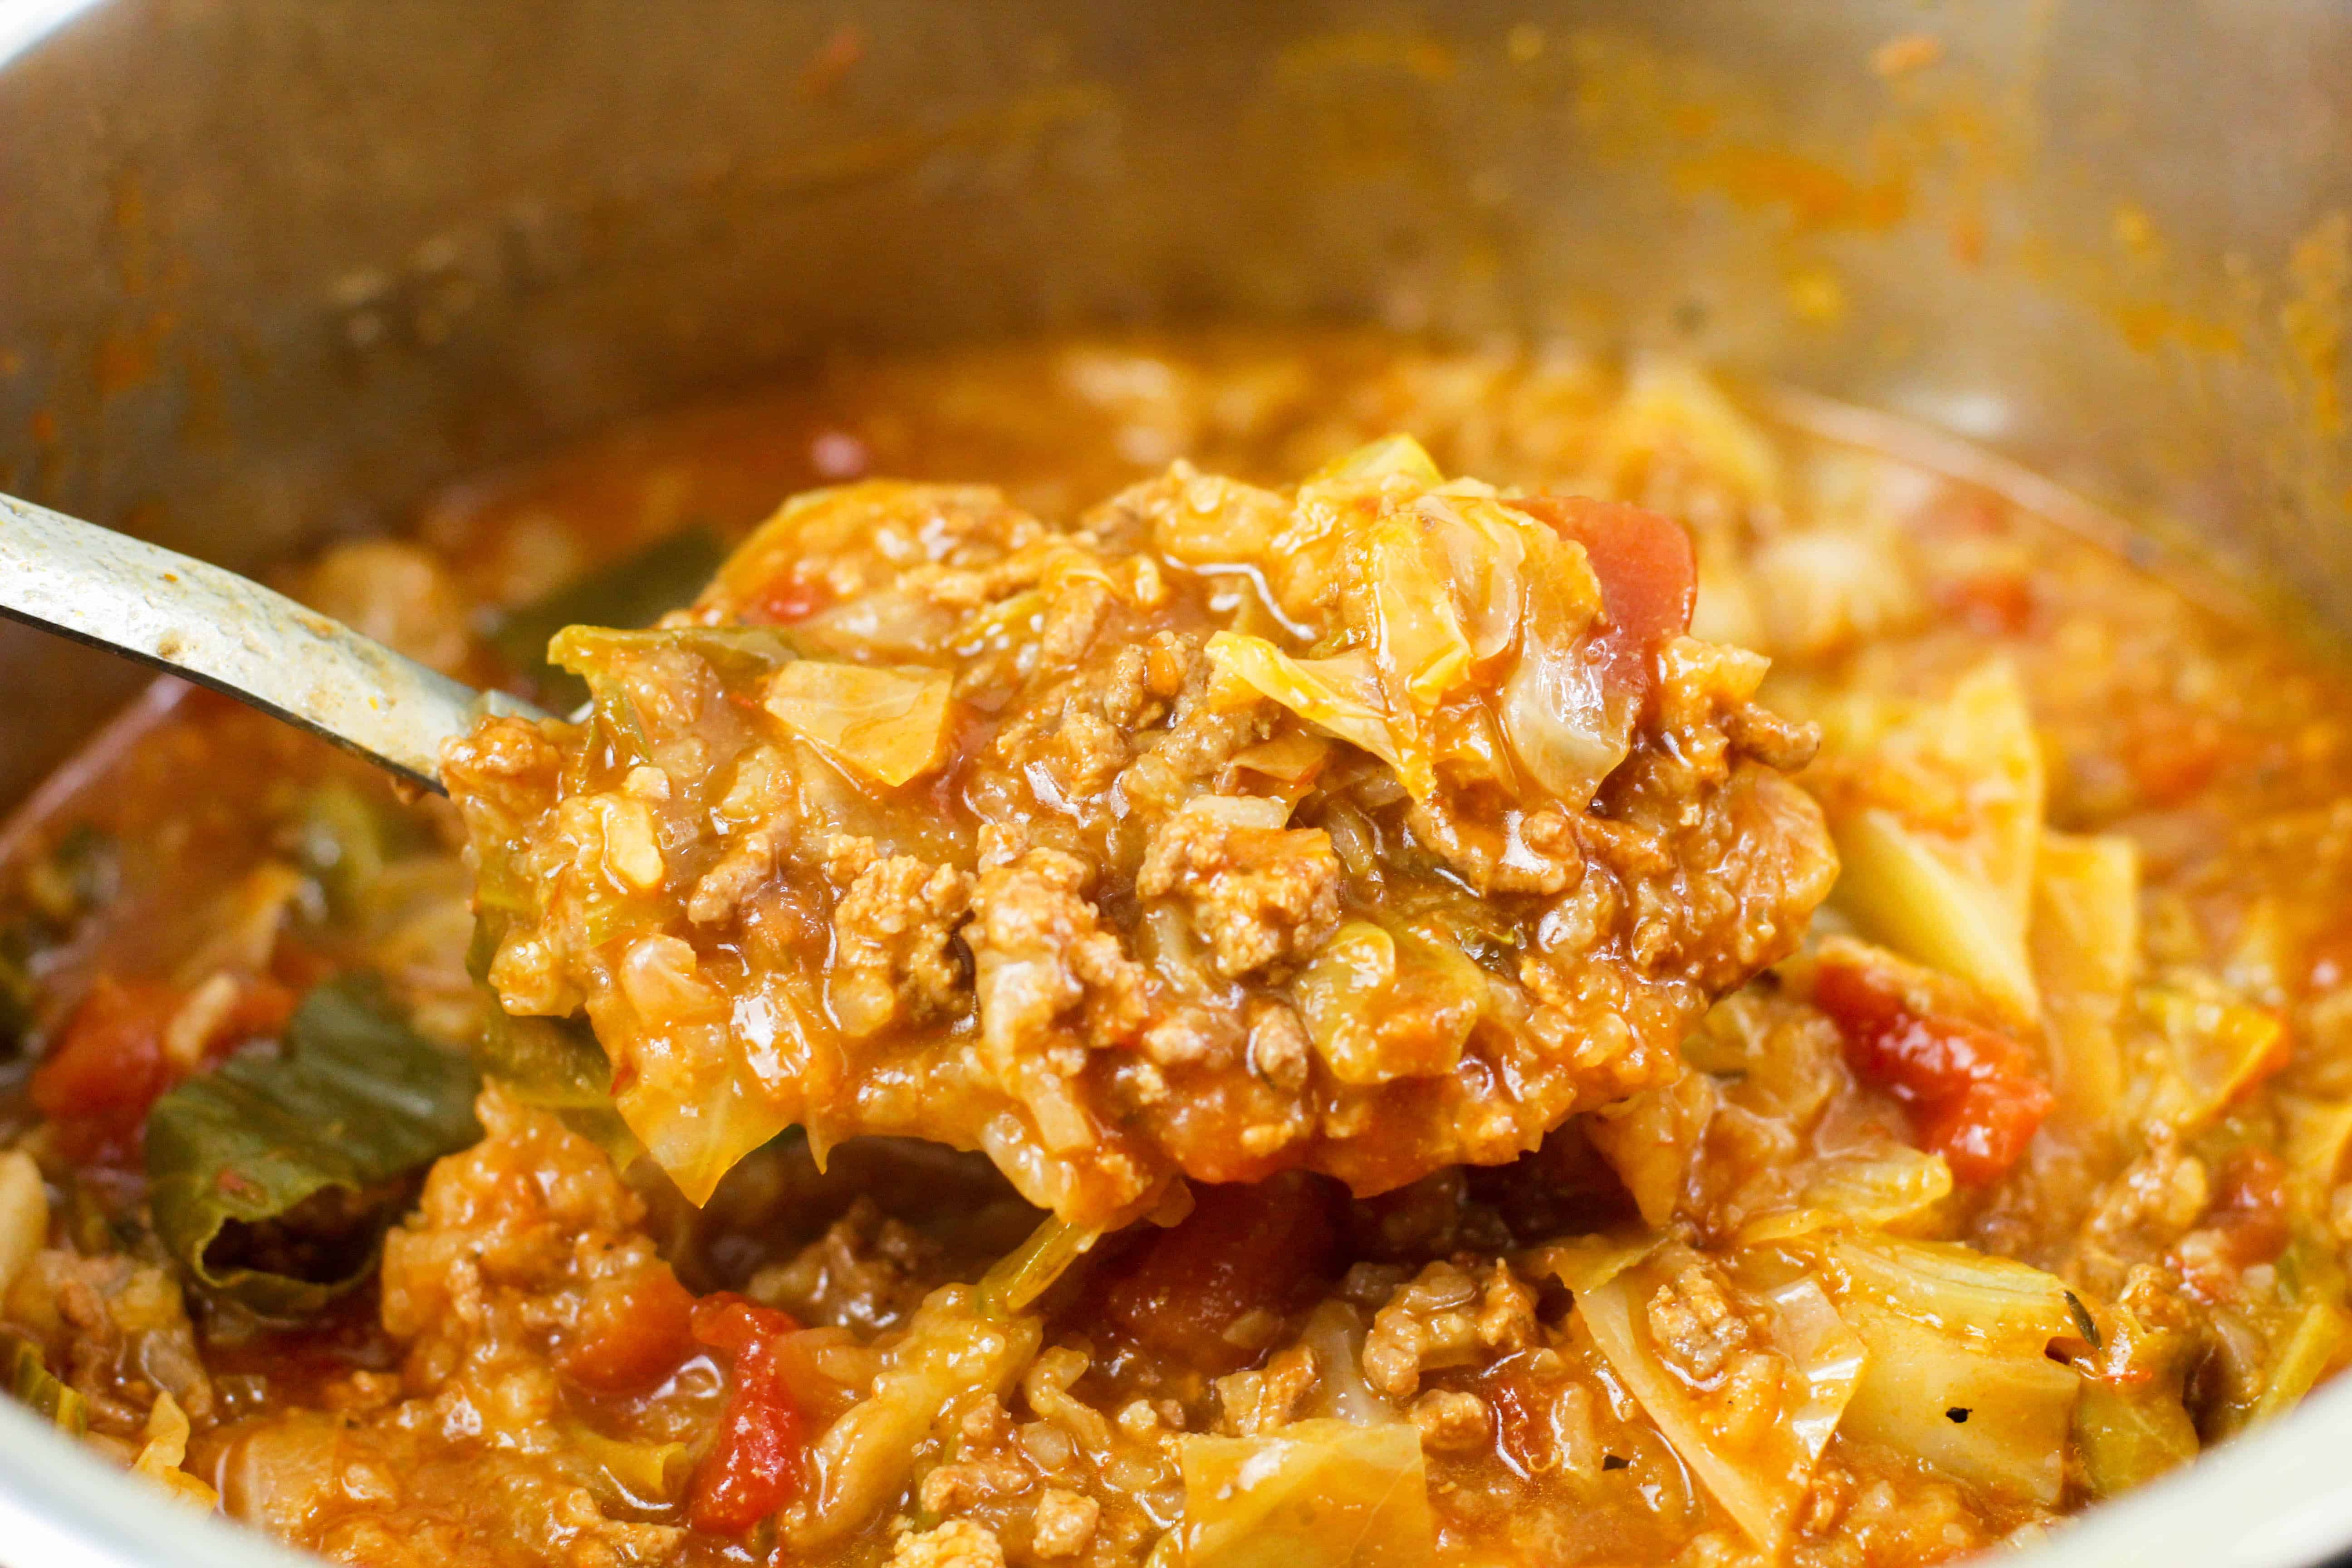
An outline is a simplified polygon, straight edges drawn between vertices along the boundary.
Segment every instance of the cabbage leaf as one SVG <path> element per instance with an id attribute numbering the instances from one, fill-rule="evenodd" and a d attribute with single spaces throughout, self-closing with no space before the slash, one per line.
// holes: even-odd
<path id="1" fill-rule="evenodd" d="M 1024 1310 L 1049 1289 L 1101 1237 L 1100 1228 L 1079 1226 L 1049 1215 L 1021 1246 L 992 1266 L 976 1287 L 979 1302 L 984 1309 L 1004 1315 Z"/>
<path id="2" fill-rule="evenodd" d="M 827 1427 L 809 1451 L 809 1487 L 787 1526 L 792 1543 L 808 1552 L 856 1531 L 898 1496 L 933 1424 L 967 1407 L 971 1400 L 1007 1394 L 1043 1342 L 1042 1322 L 1034 1315 L 1007 1312 L 982 1300 L 971 1287 L 951 1285 L 934 1290 L 918 1307 L 902 1336 L 886 1352 L 871 1393 Z"/>
<path id="3" fill-rule="evenodd" d="M 2200 976 L 2182 974 L 2137 989 L 2135 1002 L 2139 1017 L 2152 1026 L 2163 1048 L 2145 1085 L 2147 1104 L 2135 1109 L 2187 1132 L 2215 1120 L 2232 1101 L 2280 1065 L 2288 1047 L 2284 1021 L 2276 1012 L 2245 1002 L 2223 986 Z"/>
<path id="4" fill-rule="evenodd" d="M 1435 790 L 1435 778 L 1426 742 L 1415 724 L 1392 722 L 1375 663 L 1360 649 L 1321 659 L 1302 660 L 1286 654 L 1265 638 L 1222 631 L 1210 637 L 1206 650 L 1214 675 L 1291 710 L 1308 725 L 1381 758 L 1391 765 L 1415 799 L 1426 799 Z"/>
<path id="5" fill-rule="evenodd" d="M 284 1051 L 276 1057 L 237 1057 L 171 1089 L 157 1100 L 147 1123 L 146 1158 L 155 1232 L 182 1268 L 199 1282 L 268 1316 L 295 1316 L 315 1311 L 372 1271 L 378 1240 L 391 1217 L 390 1185 L 436 1158 L 469 1145 L 481 1136 L 472 1106 L 480 1083 L 474 1065 L 426 1040 L 396 1014 L 380 980 L 357 973 L 321 984 L 307 995 L 288 1026 Z M 313 1217 L 329 1223 L 331 1235 L 305 1236 Z"/>
<path id="6" fill-rule="evenodd" d="M 2178 1373 L 2168 1384 L 2157 1382 L 2127 1391 L 2102 1379 L 2085 1379 L 2074 1414 L 2073 1437 L 2083 1466 L 2085 1485 L 2095 1498 L 2105 1499 L 2144 1484 L 2194 1459 L 2201 1449 L 2199 1435 L 2181 1401 Z"/>
<path id="7" fill-rule="evenodd" d="M 938 767 L 946 751 L 952 679 L 945 670 L 882 668 L 852 664 L 803 660 L 786 664 L 770 679 L 763 702 L 768 713 L 857 776 L 893 788 Z"/>
<path id="8" fill-rule="evenodd" d="M 1313 1417 L 1249 1437 L 1188 1436 L 1181 1439 L 1181 1462 L 1185 1495 L 1181 1560 L 1188 1568 L 1433 1568 L 1437 1559 L 1419 1431 L 1404 1421 L 1366 1426 L 1330 1417 Z"/>
<path id="9" fill-rule="evenodd" d="M 1809 1161 L 1796 1178 L 1796 1197 L 1792 1205 L 1754 1215 L 1738 1226 L 1738 1238 L 1743 1246 L 1791 1239 L 1822 1231 L 1843 1229 L 1903 1229 L 1928 1218 L 1952 1192 L 1955 1179 L 1943 1155 L 1890 1142 Z"/>
<path id="10" fill-rule="evenodd" d="M 2138 859 L 2132 841 L 2116 837 L 2082 837 L 2046 832 L 2035 870 L 2031 951 L 2047 1023 L 2052 1078 L 2062 1116 L 2079 1130 L 2120 1132 L 2123 1116 L 2123 1068 L 2116 1032 L 2138 963 Z"/>
<path id="11" fill-rule="evenodd" d="M 1823 799 L 1843 868 L 1832 898 L 1864 937 L 1969 983 L 2020 1021 L 2035 1018 L 2041 1005 L 2026 942 L 2045 805 L 2044 765 L 2019 679 L 2008 662 L 1996 660 L 1963 677 L 1941 703 L 1906 705 L 1849 702 L 1824 715 L 1835 743 Z"/>
<path id="12" fill-rule="evenodd" d="M 1867 1365 L 1845 1414 L 1843 1430 L 1853 1438 L 1886 1446 L 1966 1481 L 2049 1508 L 2060 1500 L 2082 1374 L 2048 1355 L 2053 1342 L 2079 1337 L 2076 1307 L 2062 1280 L 2021 1263 L 1951 1244 L 1905 1241 L 1886 1237 L 1839 1237 L 1823 1242 L 1821 1253 L 1836 1285 L 1839 1312 L 1870 1351 Z"/>
<path id="13" fill-rule="evenodd" d="M 1789 1536 L 1821 1454 L 1855 1396 L 1871 1356 L 1816 1282 L 1801 1277 L 1782 1280 L 1758 1300 L 1773 1322 L 1769 1349 L 1780 1365 L 1784 1418 L 1734 1442 L 1725 1413 L 1665 1360 L 1651 1338 L 1645 1305 L 1668 1279 L 1654 1242 L 1615 1246 L 1601 1240 L 1550 1248 L 1545 1261 L 1572 1293 L 1577 1318 L 1609 1366 L 1693 1475 L 1762 1551 L 1775 1553 Z"/>
<path id="14" fill-rule="evenodd" d="M 1339 1082 L 1368 1087 L 1404 1077 L 1433 1077 L 1452 1071 L 1493 993 L 1485 972 L 1458 949 L 1428 935 L 1360 920 L 1347 921 L 1331 936 L 1294 982 L 1293 993 L 1317 1053 Z"/>
<path id="15" fill-rule="evenodd" d="M 1602 605 L 1601 589 L 1581 546 L 1532 524 L 1525 530 L 1524 602 L 1518 653 L 1499 689 L 1499 718 L 1519 764 L 1549 793 L 1575 810 L 1587 806 L 1601 783 L 1629 753 L 1635 710 L 1630 699 L 1610 690 L 1605 665 L 1594 656 L 1589 631 Z"/>
<path id="16" fill-rule="evenodd" d="M 1408 516 L 1390 515 L 1377 523 L 1364 539 L 1362 574 L 1369 597 L 1376 661 L 1391 713 L 1411 712 L 1424 721 L 1447 695 L 1468 679 L 1473 655 L 1449 588 L 1424 550 L 1422 535 Z"/>

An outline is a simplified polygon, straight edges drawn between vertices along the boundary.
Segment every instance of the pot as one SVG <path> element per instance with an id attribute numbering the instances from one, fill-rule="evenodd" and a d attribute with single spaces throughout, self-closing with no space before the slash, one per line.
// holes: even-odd
<path id="1" fill-rule="evenodd" d="M 1841 404 L 1888 410 L 2057 481 L 2038 499 L 2085 527 L 2182 542 L 2326 637 L 2352 626 L 2352 397 L 2342 345 L 2352 274 L 2352 12 L 2314 0 L 1747 5 L 1732 0 L 1320 0 L 1314 4 L 840 0 L 820 8 L 739 0 L 360 4 L 348 0 L 105 0 L 0 60 L 0 489 L 247 569 L 336 534 L 394 525 L 434 486 L 634 414 L 780 373 L 818 352 L 1189 317 L 1362 319 L 1443 335 L 1561 335 L 1603 350 L 1664 348 Z M 2048 1564 L 2167 1561 L 2289 1568 L 2352 1546 L 2352 1384 L 2052 1539 Z M 0 1405 L 0 1552 L 15 1568 L 58 1563 L 253 1565 L 290 1561 L 258 1538 L 187 1517 Z M 127 666 L 0 627 L 0 807 L 17 800 L 134 689 Z"/>

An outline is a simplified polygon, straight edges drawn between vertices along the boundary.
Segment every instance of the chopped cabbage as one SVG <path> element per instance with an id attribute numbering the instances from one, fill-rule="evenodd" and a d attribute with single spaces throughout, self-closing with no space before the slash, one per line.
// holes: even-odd
<path id="1" fill-rule="evenodd" d="M 2025 1264 L 1955 1243 L 1908 1240 L 1876 1235 L 1836 1237 L 1826 1243 L 1822 1254 L 1841 1281 L 1843 1299 L 1870 1300 L 1971 1343 L 2003 1352 L 2026 1352 L 2040 1356 L 2053 1341 L 2074 1337 L 2079 1330 L 2064 1281 Z"/>
<path id="2" fill-rule="evenodd" d="M 166 1390 L 158 1393 L 144 1428 L 145 1442 L 132 1462 L 132 1471 L 162 1486 L 167 1494 L 203 1511 L 215 1509 L 220 1498 L 213 1487 L 184 1469 L 193 1425 L 173 1394 Z"/>
<path id="3" fill-rule="evenodd" d="M 1838 1287 L 1839 1311 L 1871 1352 L 1865 1371 L 1845 1412 L 1844 1433 L 1916 1458 L 1963 1480 L 2044 1506 L 2055 1506 L 2063 1490 L 2065 1454 L 2084 1378 L 2047 1354 L 2053 1342 L 2078 1336 L 2074 1306 L 2063 1281 L 2021 1263 L 1952 1245 L 1854 1237 L 1827 1240 L 1821 1251 Z"/>
<path id="4" fill-rule="evenodd" d="M 786 1527 L 793 1544 L 807 1552 L 855 1533 L 899 1494 L 933 1425 L 963 1411 L 975 1400 L 1006 1395 L 1034 1356 L 1043 1339 L 1042 1322 L 1032 1315 L 1005 1313 L 982 1301 L 971 1287 L 953 1285 L 935 1289 L 919 1305 L 903 1336 L 888 1350 L 869 1397 L 854 1405 L 824 1431 L 810 1450 L 810 1484 Z"/>
<path id="5" fill-rule="evenodd" d="M 1827 809 L 1844 868 L 1832 897 L 1864 936 L 1964 980 L 2021 1020 L 2036 1017 L 2041 1004 L 2025 943 L 2045 805 L 2044 767 L 2020 680 L 2007 661 L 1993 661 L 1964 677 L 1942 702 L 1903 709 L 1850 701 L 1826 719 L 1837 743 Z"/>
<path id="6" fill-rule="evenodd" d="M 1405 516 L 1390 515 L 1375 525 L 1364 542 L 1363 574 L 1370 602 L 1370 626 L 1374 637 L 1375 658 L 1391 713 L 1411 712 L 1424 721 L 1446 696 L 1468 678 L 1473 654 L 1448 587 L 1423 549 L 1421 533 Z"/>
<path id="7" fill-rule="evenodd" d="M 1818 1282 L 1801 1278 L 1769 1290 L 1764 1298 L 1775 1320 L 1775 1339 L 1797 1372 L 1796 1397 L 1787 1413 L 1790 1427 L 1809 1459 L 1817 1462 L 1838 1426 L 1857 1386 L 1867 1359 L 1867 1349 L 1847 1325 Z"/>
<path id="8" fill-rule="evenodd" d="M 1645 1305 L 1666 1282 L 1652 1245 L 1613 1246 L 1601 1241 L 1550 1249 L 1546 1260 L 1572 1293 L 1576 1316 L 1612 1370 L 1687 1468 L 1760 1549 L 1772 1553 L 1787 1540 L 1822 1450 L 1844 1416 L 1869 1363 L 1867 1349 L 1847 1328 L 1817 1284 L 1803 1279 L 1785 1280 L 1761 1300 L 1774 1323 L 1769 1349 L 1781 1363 L 1782 1408 L 1789 1415 L 1734 1438 L 1732 1416 L 1667 1363 L 1651 1340 Z"/>
<path id="9" fill-rule="evenodd" d="M 1927 835 L 1916 831 L 1885 809 L 1873 807 L 1831 821 L 1842 867 L 1832 900 L 1865 936 L 1913 960 L 1963 980 L 2022 1017 L 2037 1011 L 2038 998 L 2020 928 L 2008 918 L 1994 889 L 1954 864 Z"/>
<path id="10" fill-rule="evenodd" d="M 2283 1063 L 2287 1047 L 2284 1022 L 2276 1013 L 2242 1001 L 2218 984 L 2182 979 L 2140 988 L 2136 998 L 2138 1015 L 2152 1026 L 2166 1049 L 2149 1085 L 2144 1112 L 2186 1131 L 2209 1123 L 2242 1093 Z"/>
<path id="11" fill-rule="evenodd" d="M 61 1430 L 79 1437 L 88 1427 L 88 1404 L 85 1396 L 48 1370 L 40 1344 L 11 1329 L 0 1329 L 0 1376 L 5 1376 L 9 1395 Z"/>
<path id="12" fill-rule="evenodd" d="M 1411 436 L 1398 433 L 1366 443 L 1330 461 L 1309 477 L 1307 484 L 1378 482 L 1397 476 L 1425 488 L 1441 484 L 1444 476 L 1425 449 Z"/>
<path id="13" fill-rule="evenodd" d="M 2082 1462 L 2085 1484 L 2095 1498 L 2105 1499 L 2140 1486 L 2195 1458 L 2200 1450 L 2200 1435 L 2181 1402 L 2177 1374 L 2168 1386 L 2158 1382 L 2126 1391 L 2103 1380 L 2085 1379 L 2074 1414 L 2074 1441 Z"/>
<path id="14" fill-rule="evenodd" d="M 1365 1426 L 1334 1418 L 1310 1418 L 1252 1437 L 1187 1436 L 1181 1440 L 1181 1464 L 1185 1493 L 1181 1559 L 1187 1568 L 1433 1568 L 1437 1560 L 1419 1432 L 1408 1422 Z"/>
<path id="15" fill-rule="evenodd" d="M 706 527 L 691 526 L 658 539 L 563 584 L 534 601 L 503 612 L 489 635 L 489 641 L 514 669 L 531 679 L 541 705 L 560 713 L 577 707 L 589 694 L 583 680 L 548 659 L 550 643 L 562 630 L 574 626 L 643 626 L 691 602 L 722 563 L 725 552 L 717 535 Z"/>
<path id="16" fill-rule="evenodd" d="M 2274 1098 L 2283 1126 L 2281 1152 L 2291 1167 L 2324 1192 L 2336 1186 L 2344 1167 L 2347 1149 L 2352 1147 L 2352 1100 L 2323 1100 L 2282 1093 Z"/>
<path id="17" fill-rule="evenodd" d="M 47 1190 L 37 1165 L 29 1153 L 15 1149 L 0 1152 L 0 1301 L 5 1301 L 15 1282 L 31 1265 L 47 1240 L 50 1215 Z"/>
<path id="18" fill-rule="evenodd" d="M 2270 1420 L 2293 1409 L 2320 1381 L 2352 1360 L 2352 1318 L 2337 1301 L 2322 1298 L 2308 1301 L 2284 1339 L 2252 1415 L 2255 1421 Z"/>
<path id="19" fill-rule="evenodd" d="M 1313 1352 L 1318 1375 L 1303 1408 L 1307 1415 L 1335 1418 L 1360 1427 L 1404 1420 L 1395 1407 L 1371 1387 L 1361 1371 L 1361 1354 L 1368 1327 L 1360 1313 L 1345 1301 L 1328 1298 L 1315 1308 L 1301 1329 L 1298 1342 Z"/>
<path id="20" fill-rule="evenodd" d="M 1877 1306 L 1848 1301 L 1842 1313 L 1871 1352 L 1867 1370 L 1845 1413 L 1844 1431 L 1853 1438 L 1885 1446 L 1970 1483 L 2046 1507 L 2055 1506 L 2063 1490 L 2065 1452 L 2083 1379 L 2069 1368 L 2038 1352 L 1993 1354 L 1948 1333 Z"/>
<path id="21" fill-rule="evenodd" d="M 1592 636 L 1603 593 L 1583 546 L 1498 500 L 1490 488 L 1465 480 L 1446 484 L 1412 442 L 1399 437 L 1351 454 L 1300 486 L 1291 521 L 1258 563 L 1293 624 L 1288 635 L 1323 657 L 1297 658 L 1272 637 L 1229 629 L 1212 637 L 1207 650 L 1220 686 L 1276 701 L 1317 729 L 1388 762 L 1417 801 L 1435 793 L 1441 757 L 1455 782 L 1487 782 L 1513 794 L 1531 784 L 1580 809 L 1629 752 L 1640 693 L 1612 673 L 1622 654 Z"/>
<path id="22" fill-rule="evenodd" d="M 1593 657 L 1588 632 L 1601 605 L 1601 588 L 1581 547 L 1539 527 L 1523 530 L 1525 591 L 1519 652 L 1499 691 L 1503 730 L 1520 764 L 1544 789 L 1574 809 L 1588 805 L 1600 784 L 1628 754 L 1635 712 L 1629 698 L 1608 689 L 1604 664 Z"/>
<path id="23" fill-rule="evenodd" d="M 1426 799 L 1435 789 L 1435 777 L 1426 745 L 1416 725 L 1392 723 L 1371 657 L 1360 650 L 1316 660 L 1296 659 L 1264 638 L 1221 631 L 1211 637 L 1206 649 L 1214 674 L 1290 710 L 1307 724 L 1387 761 L 1415 799 Z"/>
<path id="24" fill-rule="evenodd" d="M 2123 1070 L 2116 1029 L 2138 963 L 2138 868 L 2137 848 L 2127 838 L 2074 836 L 2044 833 L 2036 868 L 2031 947 L 2047 1025 L 2052 1078 L 2062 1116 L 2082 1131 L 2120 1131 L 2122 1120 Z"/>
<path id="25" fill-rule="evenodd" d="M 769 681 L 763 705 L 779 721 L 857 775 L 890 787 L 901 785 L 938 766 L 945 753 L 952 678 L 945 671 L 927 669 L 895 670 L 849 664 L 801 660 L 784 665 Z"/>
<path id="26" fill-rule="evenodd" d="M 635 1442 L 607 1436 L 576 1422 L 567 1427 L 568 1448 L 584 1472 L 583 1479 L 603 1500 L 634 1510 L 657 1510 L 667 1507 L 680 1496 L 695 1462 L 689 1449 L 683 1442 Z"/>
<path id="27" fill-rule="evenodd" d="M 1489 497 L 1468 494 L 1451 495 L 1440 492 L 1422 497 L 1415 509 L 1444 563 L 1442 581 L 1450 584 L 1475 660 L 1488 660 L 1507 651 L 1517 637 L 1522 618 L 1524 594 L 1523 567 L 1529 549 L 1523 526 Z"/>
<path id="28" fill-rule="evenodd" d="M 1738 1238 L 1744 1246 L 1789 1239 L 1832 1229 L 1901 1229 L 1931 1216 L 1954 1188 L 1953 1174 L 1944 1156 L 1890 1141 L 1883 1145 L 1836 1153 L 1811 1162 L 1797 1179 L 1794 1205 L 1754 1215 L 1738 1226 Z"/>
<path id="29" fill-rule="evenodd" d="M 625 1123 L 694 1205 L 705 1203 L 729 1168 L 795 1121 L 790 1086 L 821 1084 L 824 1074 L 838 1070 L 809 1021 L 823 1015 L 794 977 L 778 976 L 766 988 L 701 1014 L 638 1020 L 625 1029 L 610 1026 L 599 1016 L 600 1009 L 627 1006 L 625 991 L 589 1007 L 600 1038 L 647 1037 L 634 1054 L 614 1103 Z M 804 1123 L 815 1148 L 824 1150 L 824 1129 Z"/>
<path id="30" fill-rule="evenodd" d="M 1364 920 L 1344 922 L 1294 982 L 1293 990 L 1314 1047 L 1337 1079 L 1351 1085 L 1374 1085 L 1403 1077 L 1430 1077 L 1452 1071 L 1492 992 L 1484 972 L 1456 949 L 1408 931 L 1391 931 Z"/>
<path id="31" fill-rule="evenodd" d="M 1275 787 L 1268 793 L 1291 806 L 1308 791 L 1328 763 L 1331 753 L 1330 742 L 1318 736 L 1295 731 L 1287 731 L 1237 752 L 1227 765 L 1226 782 L 1220 788 L 1233 790 L 1243 778 L 1269 783 Z"/>
<path id="32" fill-rule="evenodd" d="M 1048 1215 L 1024 1243 L 992 1267 L 978 1284 L 978 1297 L 982 1307 L 1002 1314 L 1020 1312 L 1044 1295 L 1080 1257 L 1090 1250 L 1102 1233 L 1098 1228 L 1076 1225 Z"/>

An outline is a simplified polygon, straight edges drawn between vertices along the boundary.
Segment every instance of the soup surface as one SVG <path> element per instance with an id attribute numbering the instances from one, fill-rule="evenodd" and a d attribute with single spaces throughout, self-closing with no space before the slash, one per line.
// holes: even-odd
<path id="1" fill-rule="evenodd" d="M 287 578 L 299 596 L 425 661 L 583 720 L 485 727 L 450 755 L 451 802 L 410 802 L 335 752 L 210 695 L 162 686 L 39 797 L 7 838 L 0 965 L 0 1351 L 16 1395 L 174 1495 L 349 1563 L 1007 1564 L 1916 1563 L 2020 1541 L 2286 1409 L 2352 1356 L 2345 1256 L 2352 1237 L 2352 702 L 2305 648 L 2222 616 L 1981 486 L 1805 430 L 1686 366 L 1338 337 L 1049 342 L 828 368 L 771 397 L 651 422 L 443 497 L 405 540 L 345 542 Z"/>

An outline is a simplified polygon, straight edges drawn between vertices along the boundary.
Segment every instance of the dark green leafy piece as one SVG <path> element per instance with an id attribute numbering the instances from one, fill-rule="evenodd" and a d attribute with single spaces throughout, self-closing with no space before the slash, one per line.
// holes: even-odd
<path id="1" fill-rule="evenodd" d="M 312 990 L 289 1023 L 284 1053 L 275 1058 L 240 1058 L 176 1087 L 158 1100 L 147 1123 L 146 1150 L 154 1229 L 189 1276 L 262 1313 L 291 1317 L 314 1311 L 367 1275 L 406 1178 L 431 1161 L 475 1142 L 481 1135 L 471 1107 L 480 1081 L 473 1063 L 441 1049 L 405 1025 L 373 975 L 344 975 Z"/>
<path id="2" fill-rule="evenodd" d="M 5 1372 L 11 1396 L 62 1430 L 79 1437 L 87 1428 L 87 1403 L 83 1395 L 48 1371 L 40 1347 L 29 1339 L 12 1331 L 0 1331 L 0 1372 Z"/>
<path id="3" fill-rule="evenodd" d="M 709 529 L 696 526 L 656 541 L 508 614 L 490 637 L 495 647 L 515 668 L 531 679 L 544 705 L 563 711 L 587 700 L 587 687 L 576 675 L 548 662 L 548 647 L 558 632 L 570 626 L 641 626 L 692 602 L 725 559 L 725 547 Z"/>

